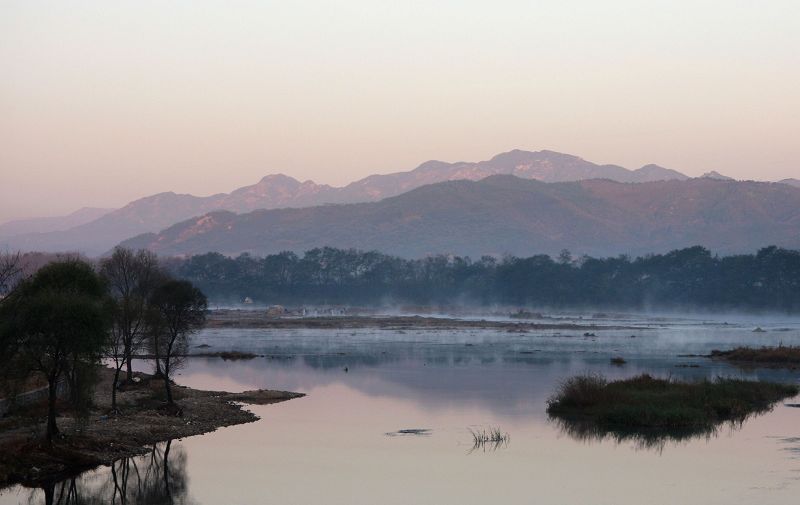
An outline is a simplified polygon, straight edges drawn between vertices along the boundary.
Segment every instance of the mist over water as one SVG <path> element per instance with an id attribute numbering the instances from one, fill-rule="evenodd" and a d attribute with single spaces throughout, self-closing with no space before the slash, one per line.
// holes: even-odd
<path id="1" fill-rule="evenodd" d="M 713 317 L 559 313 L 542 315 L 601 328 L 589 330 L 531 330 L 524 332 L 482 328 L 206 329 L 194 336 L 191 346 L 208 345 L 210 351 L 238 350 L 264 356 L 237 362 L 211 358 L 191 358 L 176 382 L 195 388 L 235 391 L 264 388 L 305 392 L 307 397 L 275 405 L 250 407 L 263 419 L 255 423 L 221 429 L 214 433 L 172 442 L 173 451 L 183 454 L 182 478 L 173 503 L 485 503 L 499 500 L 505 503 L 575 503 L 623 504 L 660 503 L 791 503 L 799 490 L 800 410 L 779 403 L 771 412 L 750 418 L 741 425 L 721 425 L 716 432 L 648 445 L 627 439 L 580 437 L 546 417 L 546 401 L 560 381 L 578 373 L 601 373 L 610 379 L 643 373 L 685 379 L 724 376 L 798 382 L 800 372 L 780 369 L 745 370 L 698 356 L 740 345 L 800 345 L 800 319 L 725 314 Z M 96 503 L 108 503 L 113 492 L 111 468 L 103 467 L 80 476 L 76 482 L 82 497 L 92 496 Z M 470 430 L 498 427 L 510 436 L 509 442 L 488 451 L 474 451 Z M 45 491 L 15 487 L 0 493 L 0 504 L 45 502 Z M 386 436 L 401 430 L 430 430 L 423 435 Z M 619 368 L 608 364 L 611 357 L 622 356 L 628 362 Z M 132 497 L 127 503 L 146 503 Z"/>

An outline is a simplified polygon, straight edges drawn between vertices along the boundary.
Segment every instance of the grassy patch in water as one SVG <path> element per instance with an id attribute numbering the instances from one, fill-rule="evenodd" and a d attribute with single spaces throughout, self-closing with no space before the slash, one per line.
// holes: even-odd
<path id="1" fill-rule="evenodd" d="M 724 378 L 691 382 L 655 378 L 646 374 L 623 380 L 609 381 L 599 375 L 588 375 L 573 377 L 564 382 L 548 401 L 547 413 L 552 417 L 572 423 L 584 431 L 631 433 L 641 430 L 674 430 L 690 435 L 696 433 L 710 433 L 722 422 L 742 422 L 750 415 L 768 411 L 778 401 L 797 395 L 800 389 L 794 385 Z"/>
<path id="2" fill-rule="evenodd" d="M 473 446 L 469 452 L 473 452 L 477 450 L 483 450 L 484 452 L 488 449 L 494 450 L 507 445 L 510 440 L 510 436 L 498 427 L 492 427 L 488 429 L 481 429 L 477 430 L 469 429 L 473 439 Z"/>
<path id="3" fill-rule="evenodd" d="M 728 351 L 713 350 L 710 355 L 712 358 L 721 359 L 732 362 L 741 363 L 760 364 L 772 366 L 800 366 L 800 346 L 785 346 L 781 345 L 776 347 L 762 347 L 758 348 L 750 347 L 739 347 Z"/>

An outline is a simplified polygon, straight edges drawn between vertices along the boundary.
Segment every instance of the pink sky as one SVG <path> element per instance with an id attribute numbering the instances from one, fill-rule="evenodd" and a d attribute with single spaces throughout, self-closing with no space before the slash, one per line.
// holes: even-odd
<path id="1" fill-rule="evenodd" d="M 65 213 L 83 206 L 117 207 L 144 195 L 170 190 L 201 195 L 231 190 L 277 172 L 339 186 L 372 173 L 408 170 L 429 159 L 477 161 L 510 149 L 549 149 L 574 154 L 597 163 L 616 163 L 632 169 L 653 162 L 694 176 L 713 169 L 736 178 L 774 180 L 800 175 L 800 2 L 777 0 L 762 4 L 733 1 L 667 2 L 610 1 L 602 2 L 383 2 L 379 1 L 309 2 L 74 2 L 10 0 L 0 6 L 0 220 Z"/>

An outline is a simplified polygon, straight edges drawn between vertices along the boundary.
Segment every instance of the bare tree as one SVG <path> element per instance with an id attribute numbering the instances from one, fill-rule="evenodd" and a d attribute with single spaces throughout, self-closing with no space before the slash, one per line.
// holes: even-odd
<path id="1" fill-rule="evenodd" d="M 114 361 L 115 373 L 112 395 L 112 410 L 116 412 L 116 387 L 121 369 L 127 367 L 126 381 L 132 380 L 132 357 L 143 344 L 145 337 L 147 302 L 151 294 L 162 278 L 156 256 L 151 252 L 144 250 L 134 251 L 117 246 L 109 258 L 102 260 L 100 270 L 108 285 L 114 301 L 111 311 L 114 316 L 114 324 L 108 352 Z"/>
<path id="2" fill-rule="evenodd" d="M 17 282 L 21 279 L 23 271 L 21 252 L 5 252 L 0 254 L 0 300 L 12 291 Z"/>
<path id="3" fill-rule="evenodd" d="M 205 324 L 207 301 L 205 295 L 188 281 L 180 280 L 171 280 L 162 284 L 155 290 L 151 299 L 152 307 L 150 321 L 150 326 L 152 345 L 156 352 L 156 358 L 161 364 L 161 369 L 164 377 L 167 401 L 170 406 L 174 406 L 170 382 L 175 370 L 179 367 L 181 358 L 185 355 L 188 345 L 188 336 Z"/>

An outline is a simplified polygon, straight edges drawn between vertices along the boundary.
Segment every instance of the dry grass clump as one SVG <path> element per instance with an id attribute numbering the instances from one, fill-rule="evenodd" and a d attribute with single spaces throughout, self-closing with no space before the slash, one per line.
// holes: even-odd
<path id="1" fill-rule="evenodd" d="M 598 375 L 586 375 L 573 377 L 564 382 L 548 401 L 547 411 L 551 417 L 570 420 L 609 429 L 713 430 L 720 422 L 742 422 L 750 415 L 768 411 L 773 404 L 783 399 L 797 395 L 800 390 L 794 385 L 724 378 L 691 382 L 654 378 L 646 373 L 632 378 L 610 382 Z"/>
<path id="2" fill-rule="evenodd" d="M 722 359 L 733 362 L 774 365 L 793 366 L 800 365 L 800 346 L 786 346 L 780 345 L 776 347 L 762 347 L 758 348 L 748 347 L 739 347 L 728 351 L 712 350 L 710 357 L 715 358 Z"/>

